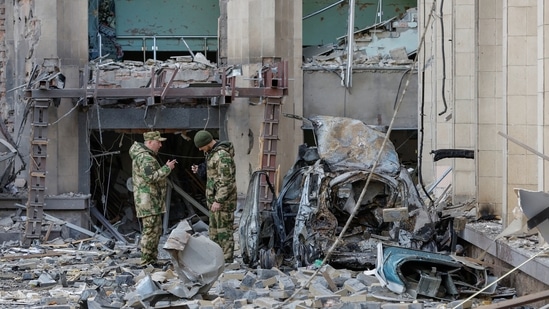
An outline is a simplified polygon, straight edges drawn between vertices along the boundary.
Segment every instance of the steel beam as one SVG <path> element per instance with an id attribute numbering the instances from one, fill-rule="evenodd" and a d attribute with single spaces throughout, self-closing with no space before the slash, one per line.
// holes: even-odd
<path id="1" fill-rule="evenodd" d="M 88 89 L 72 88 L 43 90 L 41 89 L 30 89 L 25 92 L 25 97 L 29 98 L 38 99 L 73 98 L 141 98 L 147 98 L 153 96 L 159 98 L 179 98 L 183 97 L 192 98 L 206 98 L 223 96 L 248 97 L 281 97 L 287 94 L 287 89 L 277 88 L 234 88 L 234 90 L 228 89 L 224 91 L 219 87 L 210 86 L 208 87 L 167 88 L 154 88 L 151 92 L 151 88 L 108 88 Z"/>
<path id="2" fill-rule="evenodd" d="M 207 123 L 206 129 L 220 128 L 224 125 L 219 121 L 224 121 L 227 109 L 222 104 L 221 106 L 205 108 L 206 107 L 179 107 L 149 106 L 147 109 L 143 108 L 127 108 L 123 109 L 111 108 L 99 108 L 99 111 L 90 111 L 86 113 L 89 129 L 113 130 L 120 129 L 140 129 L 152 127 L 160 129 L 204 129 Z"/>

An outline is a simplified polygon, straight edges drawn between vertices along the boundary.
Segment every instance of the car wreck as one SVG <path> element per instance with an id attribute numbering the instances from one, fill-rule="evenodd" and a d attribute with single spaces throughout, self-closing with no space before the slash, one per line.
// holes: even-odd
<path id="1" fill-rule="evenodd" d="M 251 266 L 270 267 L 284 265 L 292 267 L 302 267 L 314 264 L 317 260 L 326 258 L 331 265 L 360 270 L 375 268 L 377 243 L 381 242 L 402 247 L 433 252 L 448 250 L 452 240 L 450 220 L 441 220 L 432 206 L 425 203 L 421 197 L 407 168 L 401 164 L 394 146 L 390 141 L 384 141 L 386 133 L 355 119 L 326 116 L 314 116 L 307 119 L 311 123 L 316 141 L 316 146 L 301 145 L 295 165 L 285 174 L 278 197 L 274 195 L 270 205 L 261 210 L 259 201 L 262 194 L 258 186 L 263 181 L 269 181 L 266 172 L 258 171 L 252 175 L 239 227 L 241 251 L 244 262 Z M 333 251 L 327 254 L 347 223 L 348 227 Z"/>

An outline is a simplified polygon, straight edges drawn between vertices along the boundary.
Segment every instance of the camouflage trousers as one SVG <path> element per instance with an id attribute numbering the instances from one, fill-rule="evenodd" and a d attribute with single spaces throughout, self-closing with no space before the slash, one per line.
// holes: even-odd
<path id="1" fill-rule="evenodd" d="M 162 232 L 162 215 L 152 215 L 145 217 L 141 218 L 143 226 L 140 245 L 142 254 L 141 255 L 141 260 L 142 264 L 147 264 L 157 262 L 159 240 Z"/>
<path id="2" fill-rule="evenodd" d="M 223 251 L 224 257 L 226 263 L 233 263 L 234 245 L 234 238 L 233 234 L 234 230 L 233 226 L 234 224 L 234 213 L 232 212 L 216 211 L 218 212 L 211 212 L 209 219 L 209 238 L 216 243 L 221 247 Z"/>

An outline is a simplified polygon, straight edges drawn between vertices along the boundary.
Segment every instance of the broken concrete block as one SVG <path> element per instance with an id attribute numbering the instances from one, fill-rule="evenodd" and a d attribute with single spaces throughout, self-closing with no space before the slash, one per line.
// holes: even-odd
<path id="1" fill-rule="evenodd" d="M 260 279 L 267 279 L 281 274 L 282 273 L 278 270 L 274 269 L 257 269 L 257 277 Z"/>
<path id="2" fill-rule="evenodd" d="M 337 286 L 333 280 L 328 272 L 322 272 L 323 277 L 326 281 L 330 290 L 333 292 L 337 291 L 338 290 Z"/>
<path id="3" fill-rule="evenodd" d="M 37 280 L 40 287 L 44 287 L 51 286 L 57 284 L 57 281 L 52 278 L 50 274 L 46 273 L 42 273 Z"/>
<path id="4" fill-rule="evenodd" d="M 5 218 L 0 218 L 0 226 L 7 227 L 11 227 L 14 223 L 13 219 L 10 217 L 3 217 Z"/>
<path id="5" fill-rule="evenodd" d="M 353 278 L 346 280 L 344 284 L 344 288 L 345 288 L 351 292 L 352 294 L 356 294 L 355 293 L 367 290 L 367 286 L 358 280 L 354 278 Z"/>
<path id="6" fill-rule="evenodd" d="M 405 48 L 403 47 L 399 48 L 396 48 L 389 51 L 389 53 L 392 59 L 397 60 L 408 60 L 408 56 Z"/>
<path id="7" fill-rule="evenodd" d="M 291 291 L 295 290 L 295 284 L 291 277 L 285 275 L 281 275 L 279 276 L 278 277 L 278 285 L 280 289 L 286 291 L 291 290 Z"/>
<path id="8" fill-rule="evenodd" d="M 339 295 L 331 295 L 315 296 L 314 299 L 315 301 L 314 306 L 317 308 L 321 308 L 334 307 L 338 304 L 340 303 L 340 299 Z"/>
<path id="9" fill-rule="evenodd" d="M 243 298 L 241 299 L 234 300 L 233 304 L 233 308 L 242 308 L 248 304 L 247 299 Z"/>
<path id="10" fill-rule="evenodd" d="M 290 291 L 276 290 L 272 290 L 269 295 L 271 297 L 275 299 L 276 300 L 283 301 L 289 298 L 292 294 Z"/>
<path id="11" fill-rule="evenodd" d="M 350 291 L 344 288 L 339 290 L 338 290 L 334 292 L 336 294 L 342 297 L 350 296 L 351 295 Z"/>
<path id="12" fill-rule="evenodd" d="M 241 289 L 245 291 L 252 289 L 256 283 L 257 277 L 256 275 L 250 272 L 249 271 L 241 281 L 240 285 L 240 289 Z"/>
<path id="13" fill-rule="evenodd" d="M 375 283 L 379 283 L 379 279 L 376 277 L 371 275 L 367 275 L 362 272 L 358 274 L 357 273 L 356 279 L 363 283 L 364 285 L 369 286 Z"/>
<path id="14" fill-rule="evenodd" d="M 170 58 L 172 58 L 177 62 L 184 62 L 188 63 L 192 62 L 192 56 L 173 56 Z"/>
<path id="15" fill-rule="evenodd" d="M 277 307 L 280 303 L 280 302 L 269 298 L 263 297 L 262 297 L 255 299 L 253 302 L 253 304 L 260 307 L 261 308 L 273 308 Z"/>
<path id="16" fill-rule="evenodd" d="M 270 292 L 270 290 L 266 288 L 257 288 L 259 289 L 255 289 L 254 291 L 257 296 L 257 298 L 264 298 L 269 296 Z"/>
<path id="17" fill-rule="evenodd" d="M 244 291 L 247 291 L 254 287 L 255 282 L 257 281 L 257 276 L 253 273 L 248 271 L 240 283 L 240 289 Z"/>
<path id="18" fill-rule="evenodd" d="M 119 285 L 126 285 L 130 286 L 135 284 L 135 283 L 133 279 L 133 275 L 128 274 L 125 274 L 121 275 L 116 275 L 115 280 L 116 284 Z"/>
<path id="19" fill-rule="evenodd" d="M 239 271 L 236 271 L 224 272 L 220 278 L 221 281 L 234 280 L 243 280 L 243 279 L 245 275 L 245 271 L 243 270 Z"/>
<path id="20" fill-rule="evenodd" d="M 271 287 L 276 284 L 278 283 L 277 277 L 272 277 L 267 279 L 259 281 L 256 284 L 256 286 L 261 287 Z"/>
<path id="21" fill-rule="evenodd" d="M 258 297 L 258 295 L 256 291 L 252 289 L 252 290 L 245 291 L 242 296 L 242 298 L 249 299 L 249 300 L 254 299 Z M 268 293 L 267 294 L 268 296 Z"/>
<path id="22" fill-rule="evenodd" d="M 243 295 L 243 291 L 241 291 L 238 287 L 238 282 L 223 282 L 222 284 L 222 288 L 223 294 L 225 299 L 232 300 L 240 299 Z"/>
<path id="23" fill-rule="evenodd" d="M 327 296 L 332 296 L 337 295 L 330 290 L 323 285 L 318 283 L 317 281 L 309 286 L 309 291 L 312 295 L 317 296 L 324 296 L 329 295 Z M 339 295 L 336 296 L 340 297 L 339 296 Z"/>

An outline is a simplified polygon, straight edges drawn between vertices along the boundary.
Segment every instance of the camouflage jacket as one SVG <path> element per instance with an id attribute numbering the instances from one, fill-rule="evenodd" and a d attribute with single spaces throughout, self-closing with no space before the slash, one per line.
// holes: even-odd
<path id="1" fill-rule="evenodd" d="M 134 142 L 129 151 L 130 158 L 132 159 L 132 176 L 134 200 L 137 216 L 139 218 L 148 216 L 161 214 L 166 212 L 165 198 L 167 187 L 167 182 L 166 178 L 170 174 L 171 170 L 167 165 L 161 166 L 157 160 L 155 154 L 142 143 Z"/>
<path id="2" fill-rule="evenodd" d="M 207 175 L 206 190 L 207 202 L 209 209 L 214 202 L 219 202 L 222 206 L 221 210 L 230 212 L 236 210 L 237 195 L 236 180 L 236 169 L 234 159 L 234 149 L 232 143 L 227 141 L 220 141 L 215 144 L 212 150 L 208 153 L 206 158 L 207 164 Z"/>

